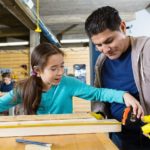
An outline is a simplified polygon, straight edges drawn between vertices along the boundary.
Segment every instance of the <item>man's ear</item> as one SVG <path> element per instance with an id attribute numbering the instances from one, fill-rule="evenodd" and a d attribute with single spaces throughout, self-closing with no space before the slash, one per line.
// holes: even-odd
<path id="1" fill-rule="evenodd" d="M 121 21 L 120 26 L 120 30 L 125 33 L 126 33 L 126 23 L 123 21 Z"/>

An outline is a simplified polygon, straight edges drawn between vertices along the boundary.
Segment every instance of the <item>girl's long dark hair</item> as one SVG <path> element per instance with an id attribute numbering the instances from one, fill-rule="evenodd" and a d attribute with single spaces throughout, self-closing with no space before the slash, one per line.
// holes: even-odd
<path id="1" fill-rule="evenodd" d="M 41 43 L 43 44 L 39 44 L 33 51 L 31 55 L 31 66 L 33 73 L 29 78 L 19 82 L 18 83 L 16 86 L 16 92 L 20 95 L 23 102 L 23 104 L 24 110 L 26 114 L 36 114 L 38 108 L 41 101 L 41 97 L 43 86 L 42 80 L 41 79 L 39 75 L 38 77 L 35 71 L 35 67 L 37 67 L 42 71 L 43 71 L 45 66 L 47 65 L 47 61 L 49 57 L 56 54 L 60 54 L 64 56 L 64 53 L 60 49 L 55 46 L 50 44 L 51 43 Z"/>

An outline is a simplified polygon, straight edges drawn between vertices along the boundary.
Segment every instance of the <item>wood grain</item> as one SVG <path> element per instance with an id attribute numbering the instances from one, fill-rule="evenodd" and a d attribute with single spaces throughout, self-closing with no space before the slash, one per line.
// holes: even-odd
<path id="1" fill-rule="evenodd" d="M 85 134 L 67 135 L 43 136 L 39 136 L 25 137 L 25 139 L 38 141 L 41 142 L 51 143 L 52 145 L 52 150 L 118 150 L 118 149 L 111 141 L 106 134 L 102 133 L 97 133 L 95 134 Z M 16 143 L 15 140 L 14 136 L 13 138 L 0 138 L 0 150 L 22 150 L 25 148 L 25 144 Z M 20 138 L 22 138 L 21 136 Z"/>

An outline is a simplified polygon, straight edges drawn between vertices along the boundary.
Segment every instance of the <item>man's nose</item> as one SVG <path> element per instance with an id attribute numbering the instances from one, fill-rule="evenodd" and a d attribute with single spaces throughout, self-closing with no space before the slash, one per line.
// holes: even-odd
<path id="1" fill-rule="evenodd" d="M 107 53 L 112 49 L 107 45 L 102 45 L 102 51 L 103 53 Z"/>

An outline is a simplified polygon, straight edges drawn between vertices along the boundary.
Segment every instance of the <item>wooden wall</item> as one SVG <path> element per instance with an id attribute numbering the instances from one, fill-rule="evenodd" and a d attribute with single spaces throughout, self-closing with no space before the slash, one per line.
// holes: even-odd
<path id="1" fill-rule="evenodd" d="M 90 84 L 90 66 L 89 51 L 89 47 L 75 47 L 73 48 L 62 48 L 62 49 L 65 53 L 66 54 L 65 59 L 65 66 L 66 66 L 68 70 L 68 74 L 74 74 L 73 65 L 76 64 L 85 64 L 86 66 L 86 83 L 89 84 Z M 82 99 L 80 99 L 76 97 L 74 97 L 74 112 L 89 112 L 90 110 L 90 102 Z"/>
<path id="2" fill-rule="evenodd" d="M 12 78 L 15 80 L 21 79 L 25 78 L 28 73 L 29 65 L 29 54 L 28 49 L 22 49 L 18 50 L 0 50 L 0 67 L 1 69 L 6 68 L 7 68 L 11 69 L 12 73 Z M 20 66 L 25 65 L 27 66 L 27 70 L 26 70 Z"/>

